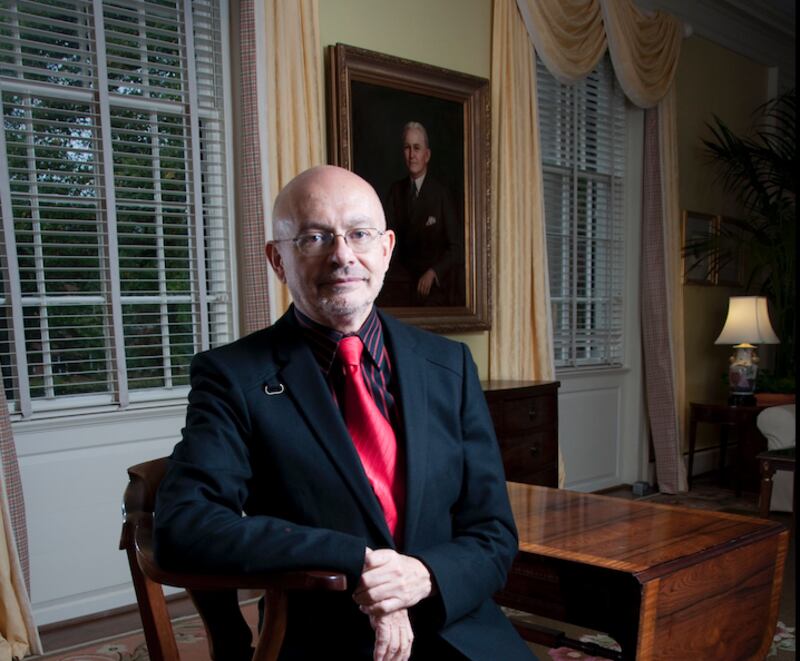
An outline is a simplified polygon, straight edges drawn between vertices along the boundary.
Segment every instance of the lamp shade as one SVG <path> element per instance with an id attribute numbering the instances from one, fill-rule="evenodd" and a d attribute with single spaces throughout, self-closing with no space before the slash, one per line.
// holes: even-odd
<path id="1" fill-rule="evenodd" d="M 729 302 L 728 314 L 723 328 L 715 343 L 732 345 L 745 344 L 776 344 L 781 343 L 771 325 L 769 317 L 766 298 L 753 296 L 731 296 Z"/>

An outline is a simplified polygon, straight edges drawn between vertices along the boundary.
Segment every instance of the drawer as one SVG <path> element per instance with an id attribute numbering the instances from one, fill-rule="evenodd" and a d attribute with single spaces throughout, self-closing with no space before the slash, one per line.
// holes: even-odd
<path id="1" fill-rule="evenodd" d="M 501 401 L 491 399 L 487 399 L 487 403 L 489 411 L 496 433 L 501 434 L 503 427 L 503 402 Z"/>
<path id="2" fill-rule="evenodd" d="M 555 428 L 557 423 L 557 401 L 554 397 L 546 396 L 534 396 L 515 399 L 506 399 L 503 403 L 503 421 L 502 425 L 503 433 L 509 433 L 542 427 Z"/>
<path id="3" fill-rule="evenodd" d="M 558 465 L 556 461 L 529 476 L 527 483 L 530 484 L 554 488 L 558 488 Z"/>
<path id="4" fill-rule="evenodd" d="M 506 473 L 506 480 L 510 482 L 515 482 L 554 488 L 558 488 L 558 464 L 555 462 L 541 466 L 537 470 L 525 472 L 525 467 L 521 466 L 511 467 Z"/>
<path id="5" fill-rule="evenodd" d="M 530 483 L 533 475 L 553 465 L 557 465 L 557 444 L 554 434 L 548 431 L 534 432 L 521 436 L 504 437 L 499 440 L 502 459 L 507 480 Z"/>

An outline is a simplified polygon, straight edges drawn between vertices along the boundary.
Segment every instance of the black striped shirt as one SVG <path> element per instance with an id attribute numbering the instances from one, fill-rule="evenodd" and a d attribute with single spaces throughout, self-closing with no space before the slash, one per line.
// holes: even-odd
<path id="1" fill-rule="evenodd" d="M 374 306 L 367 319 L 355 335 L 359 336 L 364 345 L 361 361 L 362 376 L 378 408 L 397 433 L 399 421 L 398 407 L 393 392 L 391 361 L 384 342 L 382 325 Z M 346 335 L 340 332 L 317 323 L 294 307 L 294 316 L 331 390 L 335 402 L 341 402 L 344 375 L 337 357 L 338 342 Z"/>

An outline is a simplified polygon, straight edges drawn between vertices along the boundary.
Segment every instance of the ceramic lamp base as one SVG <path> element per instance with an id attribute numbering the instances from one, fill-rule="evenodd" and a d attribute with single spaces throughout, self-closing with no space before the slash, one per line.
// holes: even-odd
<path id="1" fill-rule="evenodd" d="M 728 404 L 732 406 L 757 406 L 757 401 L 755 395 L 751 394 L 747 394 L 745 395 L 741 394 L 731 393 L 728 399 Z"/>
<path id="2" fill-rule="evenodd" d="M 730 398 L 749 398 L 754 401 L 753 397 L 758 369 L 758 359 L 755 353 L 755 346 L 745 343 L 734 346 L 735 352 L 730 358 L 729 375 Z"/>

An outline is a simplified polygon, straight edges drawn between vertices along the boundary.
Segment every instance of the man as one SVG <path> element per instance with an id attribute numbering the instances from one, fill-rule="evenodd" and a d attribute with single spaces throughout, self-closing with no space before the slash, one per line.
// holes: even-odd
<path id="1" fill-rule="evenodd" d="M 367 182 L 341 167 L 319 166 L 297 176 L 277 197 L 273 211 L 274 237 L 265 248 L 270 265 L 291 291 L 295 304 L 275 325 L 194 358 L 186 425 L 158 494 L 155 518 L 156 555 L 163 566 L 211 572 L 258 572 L 296 568 L 324 568 L 347 573 L 351 593 L 301 593 L 290 595 L 288 625 L 281 658 L 310 660 L 328 658 L 397 660 L 414 659 L 532 659 L 531 653 L 490 598 L 502 587 L 517 547 L 516 531 L 508 502 L 500 458 L 489 415 L 468 350 L 461 345 L 402 324 L 373 308 L 394 248 L 395 236 L 386 227 L 379 199 Z M 239 624 L 224 629 L 231 641 L 215 648 L 217 659 L 245 658 L 250 640 Z M 353 365 L 348 348 L 365 346 Z"/>
<path id="2" fill-rule="evenodd" d="M 431 151 L 426 130 L 420 122 L 409 122 L 403 128 L 403 153 L 408 176 L 394 183 L 390 190 L 387 209 L 387 223 L 397 236 L 397 269 L 403 269 L 412 286 L 409 295 L 411 305 L 449 305 L 464 304 L 463 300 L 454 300 L 458 295 L 457 279 L 459 275 L 458 269 L 460 244 L 455 208 L 448 189 L 428 173 Z"/>

